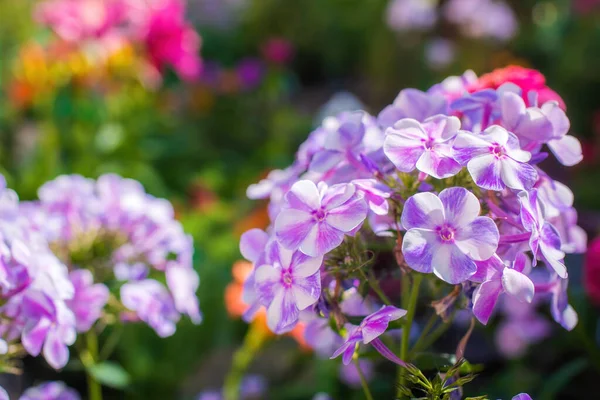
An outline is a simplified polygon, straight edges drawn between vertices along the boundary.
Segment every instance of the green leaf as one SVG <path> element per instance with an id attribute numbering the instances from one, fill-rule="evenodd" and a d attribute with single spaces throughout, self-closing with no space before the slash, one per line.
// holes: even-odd
<path id="1" fill-rule="evenodd" d="M 118 389 L 122 389 L 128 386 L 131 380 L 129 375 L 122 366 L 114 362 L 106 361 L 94 365 L 88 368 L 88 371 L 97 381 L 103 385 Z"/>

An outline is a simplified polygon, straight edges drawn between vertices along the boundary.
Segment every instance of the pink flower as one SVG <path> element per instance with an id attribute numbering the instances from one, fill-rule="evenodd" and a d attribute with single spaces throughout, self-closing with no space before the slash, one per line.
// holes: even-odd
<path id="1" fill-rule="evenodd" d="M 181 78 L 188 81 L 193 81 L 200 77 L 202 63 L 198 54 L 201 43 L 200 37 L 190 25 L 184 20 L 185 3 L 181 0 L 152 1 L 148 8 L 142 11 L 142 18 L 136 18 L 138 22 L 138 32 L 145 47 L 150 61 L 156 69 L 162 72 L 168 66 L 174 69 Z M 138 8 L 132 7 L 131 13 L 139 12 Z"/>
<path id="2" fill-rule="evenodd" d="M 125 6 L 123 0 L 50 0 L 42 2 L 38 5 L 35 11 L 35 17 L 38 22 L 50 27 L 63 39 L 69 41 L 76 42 L 88 39 L 93 39 L 102 38 L 123 21 L 125 14 Z"/>

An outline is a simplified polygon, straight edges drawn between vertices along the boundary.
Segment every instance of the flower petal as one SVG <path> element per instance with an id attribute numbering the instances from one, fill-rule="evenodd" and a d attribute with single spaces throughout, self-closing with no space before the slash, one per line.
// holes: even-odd
<path id="1" fill-rule="evenodd" d="M 362 194 L 360 196 L 356 196 L 342 205 L 328 212 L 325 220 L 327 224 L 338 230 L 345 232 L 350 232 L 362 223 L 367 216 L 369 208 Z"/>
<path id="2" fill-rule="evenodd" d="M 424 153 L 425 149 L 422 143 L 408 139 L 402 136 L 394 134 L 388 134 L 384 140 L 383 150 L 386 156 L 394 165 L 399 170 L 403 172 L 409 172 L 413 171 L 419 158 Z"/>
<path id="3" fill-rule="evenodd" d="M 316 184 L 309 180 L 300 180 L 292 185 L 285 197 L 290 208 L 308 211 L 320 208 L 321 205 L 319 193 Z"/>
<path id="4" fill-rule="evenodd" d="M 261 303 L 266 306 L 270 304 L 278 291 L 282 290 L 281 277 L 281 269 L 268 265 L 264 265 L 257 268 L 254 275 L 254 286 L 258 297 Z"/>
<path id="5" fill-rule="evenodd" d="M 276 294 L 271 303 L 267 309 L 267 325 L 274 333 L 279 334 L 290 332 L 298 321 L 299 311 L 295 303 L 293 294 L 291 290 L 279 290 Z"/>
<path id="6" fill-rule="evenodd" d="M 327 210 L 331 210 L 336 208 L 345 203 L 356 193 L 356 186 L 352 184 L 339 184 L 329 187 L 325 193 L 321 201 L 322 206 Z"/>
<path id="7" fill-rule="evenodd" d="M 320 273 L 318 272 L 310 276 L 301 278 L 295 277 L 291 289 L 293 293 L 296 305 L 299 310 L 303 310 L 317 302 L 321 293 L 321 282 Z"/>
<path id="8" fill-rule="evenodd" d="M 315 224 L 304 240 L 301 242 L 299 249 L 305 254 L 314 257 L 320 256 L 332 250 L 341 244 L 345 233 L 331 226 L 327 222 L 323 222 Z"/>
<path id="9" fill-rule="evenodd" d="M 60 335 L 54 330 L 49 330 L 47 338 L 44 347 L 43 351 L 44 357 L 49 364 L 55 369 L 59 369 L 64 367 L 67 363 L 69 358 L 69 351 L 67 346 L 63 343 Z"/>
<path id="10" fill-rule="evenodd" d="M 431 273 L 433 270 L 432 262 L 434 253 L 440 246 L 436 233 L 430 230 L 426 230 L 417 228 L 412 228 L 404 236 L 402 244 L 402 251 L 405 260 L 410 267 L 415 270 L 424 273 Z"/>
<path id="11" fill-rule="evenodd" d="M 463 168 L 453 159 L 437 152 L 435 146 L 433 149 L 424 151 L 422 155 L 419 158 L 416 164 L 416 168 L 420 171 L 432 176 L 437 179 L 442 179 L 450 177 L 454 175 Z"/>
<path id="12" fill-rule="evenodd" d="M 465 227 L 457 230 L 455 243 L 458 248 L 474 260 L 482 261 L 491 257 L 497 249 L 499 240 L 499 232 L 497 227 L 492 219 L 488 217 L 477 217 L 472 223 Z"/>
<path id="13" fill-rule="evenodd" d="M 500 280 L 491 280 L 482 283 L 474 292 L 472 297 L 473 305 L 473 314 L 481 323 L 485 325 L 487 324 L 496 304 L 502 288 L 502 284 Z"/>
<path id="14" fill-rule="evenodd" d="M 577 164 L 583 159 L 582 146 L 578 139 L 570 135 L 566 135 L 561 138 L 549 141 L 548 146 L 561 164 L 568 166 L 572 166 Z"/>
<path id="15" fill-rule="evenodd" d="M 256 262 L 263 251 L 264 251 L 269 238 L 269 237 L 263 230 L 254 228 L 243 233 L 240 239 L 240 251 L 243 257 L 247 260 L 251 262 Z"/>
<path id="16" fill-rule="evenodd" d="M 280 212 L 275 221 L 274 231 L 278 241 L 284 247 L 288 249 L 297 249 L 309 234 L 312 229 L 318 225 L 313 216 L 306 211 L 294 209 L 285 209 Z"/>
<path id="17" fill-rule="evenodd" d="M 511 158 L 507 157 L 501 160 L 501 171 L 502 181 L 510 188 L 518 190 L 530 190 L 538 179 L 538 174 L 534 167 L 526 163 L 517 162 Z"/>
<path id="18" fill-rule="evenodd" d="M 435 194 L 428 192 L 415 194 L 407 200 L 404 207 L 401 218 L 401 223 L 404 228 L 408 230 L 412 228 L 422 228 L 433 229 L 437 226 L 441 225 L 445 222 L 444 211 L 444 207 L 440 199 Z"/>
<path id="19" fill-rule="evenodd" d="M 35 323 L 26 326 L 23 331 L 21 338 L 22 345 L 29 354 L 33 356 L 37 356 L 41 351 L 45 340 L 47 335 L 50 328 L 51 322 L 46 318 L 41 318 Z"/>
<path id="20" fill-rule="evenodd" d="M 477 270 L 475 263 L 456 246 L 451 244 L 442 244 L 435 248 L 431 262 L 433 267 L 434 274 L 446 282 L 452 284 L 459 284 L 470 278 Z"/>
<path id="21" fill-rule="evenodd" d="M 506 292 L 520 301 L 530 303 L 533 299 L 535 290 L 534 285 L 530 278 L 520 272 L 510 268 L 505 268 L 502 277 L 502 286 Z"/>
<path id="22" fill-rule="evenodd" d="M 501 175 L 501 170 L 502 168 L 500 160 L 496 158 L 496 156 L 490 154 L 477 157 L 470 160 L 467 165 L 468 170 L 476 184 L 483 189 L 499 191 L 504 189 L 505 185 L 502 180 Z"/>
<path id="23" fill-rule="evenodd" d="M 391 306 L 383 306 L 380 310 L 366 317 L 361 324 L 363 338 L 363 342 L 367 344 L 381 335 L 387 330 L 390 321 L 396 320 L 406 315 L 408 311 Z"/>
<path id="24" fill-rule="evenodd" d="M 453 158 L 462 165 L 466 165 L 471 159 L 488 154 L 490 154 L 490 143 L 486 141 L 479 136 L 468 132 L 461 132 L 456 137 L 453 144 Z"/>
<path id="25" fill-rule="evenodd" d="M 444 207 L 445 220 L 454 227 L 456 228 L 465 226 L 475 220 L 478 216 L 480 212 L 480 203 L 476 196 L 463 187 L 452 187 L 444 190 L 440 192 L 439 197 Z"/>
<path id="26" fill-rule="evenodd" d="M 307 277 L 312 275 L 319 271 L 323 261 L 323 256 L 315 257 L 311 257 L 298 251 L 293 254 L 290 265 L 293 273 L 294 277 Z"/>

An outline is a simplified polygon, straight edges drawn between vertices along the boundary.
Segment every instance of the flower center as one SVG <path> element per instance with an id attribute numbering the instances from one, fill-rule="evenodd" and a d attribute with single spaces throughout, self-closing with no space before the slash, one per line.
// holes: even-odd
<path id="1" fill-rule="evenodd" d="M 327 215 L 325 210 L 322 208 L 315 210 L 312 213 L 313 216 L 316 221 L 323 221 Z"/>
<path id="2" fill-rule="evenodd" d="M 432 150 L 434 146 L 434 141 L 433 139 L 423 140 L 423 144 L 426 150 Z"/>
<path id="3" fill-rule="evenodd" d="M 494 156 L 495 155 L 497 158 L 501 158 L 505 156 L 506 152 L 504 147 L 496 143 L 494 143 L 490 148 L 490 150 Z"/>
<path id="4" fill-rule="evenodd" d="M 282 275 L 282 280 L 283 284 L 285 287 L 289 287 L 292 285 L 293 281 L 293 277 L 290 271 L 289 270 L 285 270 Z"/>
<path id="5" fill-rule="evenodd" d="M 444 226 L 439 228 L 438 229 L 438 234 L 440 238 L 443 242 L 453 242 L 455 233 L 454 229 L 448 226 Z"/>

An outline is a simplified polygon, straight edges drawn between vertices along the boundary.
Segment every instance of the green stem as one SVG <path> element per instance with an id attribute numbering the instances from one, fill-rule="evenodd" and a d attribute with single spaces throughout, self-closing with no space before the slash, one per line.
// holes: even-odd
<path id="1" fill-rule="evenodd" d="M 95 331 L 92 329 L 86 333 L 86 353 L 82 357 L 82 361 L 86 367 L 87 380 L 88 386 L 89 400 L 102 400 L 102 388 L 100 384 L 93 375 L 90 370 L 98 360 L 98 339 Z"/>
<path id="2" fill-rule="evenodd" d="M 390 305 L 392 304 L 390 300 L 385 294 L 379 285 L 377 280 L 372 277 L 367 277 L 367 275 L 363 272 L 365 271 L 360 270 L 361 276 L 362 274 L 363 279 L 365 279 L 373 291 L 378 295 L 382 302 L 386 305 Z"/>
<path id="3" fill-rule="evenodd" d="M 407 301 L 406 309 L 407 313 L 405 318 L 406 322 L 402 331 L 402 337 L 400 357 L 405 363 L 410 361 L 407 359 L 409 346 L 410 334 L 416 308 L 419 291 L 419 288 L 423 278 L 423 275 L 416 273 L 414 277 L 412 286 L 408 300 L 405 300 L 406 296 L 406 292 L 402 292 L 403 302 Z M 402 395 L 401 387 L 405 386 L 405 372 L 404 368 L 400 367 L 398 369 L 398 397 Z M 403 280 L 407 280 L 407 275 L 405 275 Z M 409 284 L 403 284 L 403 289 Z"/>
<path id="4" fill-rule="evenodd" d="M 261 326 L 255 323 L 250 325 L 249 329 L 240 348 L 234 354 L 230 371 L 225 380 L 223 391 L 225 400 L 237 400 L 239 396 L 241 382 L 250 364 L 265 342 L 269 333 Z"/>
<path id="5" fill-rule="evenodd" d="M 368 383 L 361 369 L 360 364 L 358 358 L 355 358 L 354 361 L 356 367 L 359 375 L 363 391 L 367 400 L 373 400 L 373 397 L 371 393 L 369 388 Z"/>
<path id="6" fill-rule="evenodd" d="M 112 354 L 116 347 L 119 343 L 122 331 L 122 325 L 114 325 L 112 331 L 106 340 L 100 352 L 98 359 L 100 361 L 104 361 L 108 359 Z"/>
<path id="7" fill-rule="evenodd" d="M 436 321 L 437 321 L 438 315 L 434 312 L 429 319 L 420 334 L 411 351 L 411 355 L 414 353 L 415 349 L 419 348 L 433 327 Z"/>

